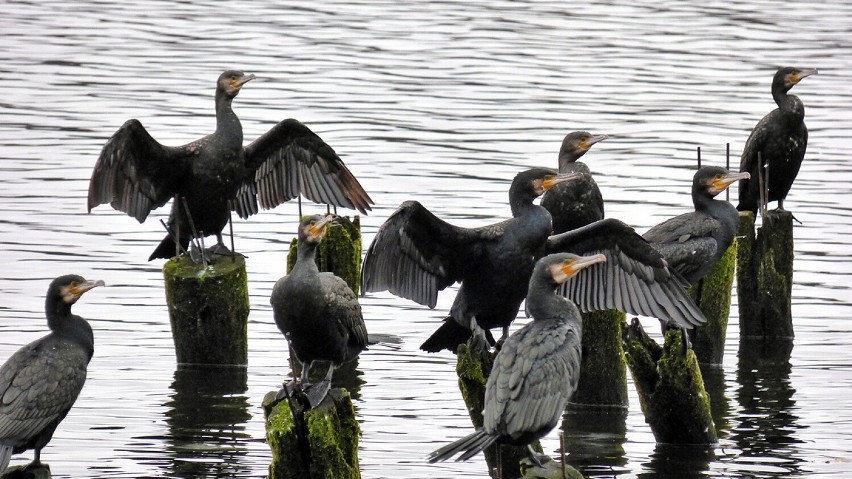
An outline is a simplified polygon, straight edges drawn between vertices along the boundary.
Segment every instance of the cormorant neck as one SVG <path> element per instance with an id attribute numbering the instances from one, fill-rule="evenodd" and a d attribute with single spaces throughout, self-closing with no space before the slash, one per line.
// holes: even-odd
<path id="1" fill-rule="evenodd" d="M 790 112 L 798 117 L 803 118 L 804 116 L 804 106 L 800 99 L 795 95 L 785 93 L 787 92 L 777 91 L 773 91 L 773 98 L 780 109 Z"/>
<path id="2" fill-rule="evenodd" d="M 517 217 L 522 215 L 526 212 L 529 211 L 535 207 L 533 203 L 534 198 L 530 198 L 529 195 L 523 194 L 512 194 L 510 190 L 510 206 L 513 217 Z"/>
<path id="3" fill-rule="evenodd" d="M 231 137 L 242 146 L 243 136 L 241 124 L 237 116 L 233 111 L 232 106 L 233 97 L 229 96 L 222 89 L 217 89 L 216 94 L 216 115 L 217 123 L 216 134 L 221 137 L 226 136 Z"/>
<path id="4" fill-rule="evenodd" d="M 315 254 L 318 243 L 316 243 L 299 240 L 297 251 L 297 259 L 296 264 L 303 268 L 310 268 L 317 272 L 319 271 L 315 260 Z M 296 268 L 294 264 L 294 271 Z"/>
<path id="5" fill-rule="evenodd" d="M 576 309 L 575 305 L 556 293 L 557 286 L 550 281 L 540 280 L 534 277 L 531 281 L 526 300 L 527 308 L 530 315 L 536 320 L 557 319 L 568 320 L 571 316 L 566 314 L 566 303 Z M 579 311 L 576 316 L 579 317 Z"/>
<path id="6" fill-rule="evenodd" d="M 558 159 L 558 167 L 559 173 L 569 173 L 575 171 L 574 165 L 577 160 L 585 154 L 585 151 L 579 151 L 571 149 L 561 150 Z"/>
<path id="7" fill-rule="evenodd" d="M 706 211 L 711 209 L 715 203 L 720 202 L 713 197 L 709 196 L 706 192 L 702 190 L 702 191 L 693 192 L 693 201 L 694 207 L 696 211 Z"/>
<path id="8" fill-rule="evenodd" d="M 94 340 L 91 327 L 86 320 L 71 313 L 71 305 L 58 298 L 48 298 L 46 301 L 46 314 L 49 328 L 55 335 L 69 339 L 84 347 L 88 354 L 91 359 L 94 349 Z"/>

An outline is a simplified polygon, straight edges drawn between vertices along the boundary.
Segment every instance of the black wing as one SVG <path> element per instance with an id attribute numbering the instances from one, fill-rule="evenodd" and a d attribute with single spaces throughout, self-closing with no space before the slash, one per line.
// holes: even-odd
<path id="1" fill-rule="evenodd" d="M 687 213 L 667 220 L 655 226 L 642 235 L 666 260 L 669 266 L 675 270 L 682 276 L 687 278 L 700 269 L 713 259 L 719 246 L 716 240 L 711 236 L 718 223 L 711 217 L 707 215 L 697 215 L 693 213 Z"/>
<path id="2" fill-rule="evenodd" d="M 126 122 L 108 141 L 103 148 L 94 168 L 90 181 L 88 196 L 88 211 L 100 204 L 109 203 L 114 209 L 124 212 L 142 222 L 146 219 L 150 211 L 165 204 L 177 191 L 178 186 L 187 172 L 191 156 L 191 144 L 185 147 L 167 147 L 160 144 L 149 134 L 138 120 L 132 119 Z"/>
<path id="3" fill-rule="evenodd" d="M 605 219 L 582 228 L 550 237 L 547 242 L 547 253 L 568 252 L 583 255 L 600 253 L 607 257 L 607 261 L 587 268 L 561 285 L 560 292 L 573 301 L 584 311 L 600 310 L 616 308 L 630 314 L 654 317 L 688 328 L 707 321 L 698 307 L 685 291 L 686 283 L 676 272 L 670 269 L 661 254 L 629 226 L 616 219 Z"/>
<path id="4" fill-rule="evenodd" d="M 250 175 L 244 182 L 232 203 L 232 207 L 242 219 L 258 212 L 258 202 L 263 209 L 271 209 L 302 194 L 312 201 L 355 209 L 366 215 L 373 202 L 333 149 L 306 126 L 294 119 L 287 119 L 278 124 L 245 148 L 245 162 Z"/>
<path id="5" fill-rule="evenodd" d="M 417 201 L 406 201 L 384 222 L 366 253 L 362 269 L 362 291 L 367 292 L 387 290 L 396 295 L 433 308 L 436 304 L 438 292 L 457 281 L 461 281 L 470 265 L 476 263 L 485 242 L 496 241 L 503 235 L 502 223 L 487 227 L 471 229 L 454 226 L 436 217 Z"/>

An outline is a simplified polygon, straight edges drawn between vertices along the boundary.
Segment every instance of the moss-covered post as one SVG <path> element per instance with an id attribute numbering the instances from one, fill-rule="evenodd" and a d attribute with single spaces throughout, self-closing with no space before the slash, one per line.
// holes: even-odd
<path id="1" fill-rule="evenodd" d="M 317 478 L 360 479 L 360 469 L 357 455 L 360 430 L 349 394 L 342 387 L 330 390 L 323 402 L 310 410 L 303 395 L 296 394 L 279 400 L 277 391 L 268 393 L 263 402 L 267 438 L 273 458 L 269 468 L 269 479 L 312 479 Z"/>
<path id="2" fill-rule="evenodd" d="M 749 212 L 741 212 L 739 234 L 742 238 L 738 253 L 737 286 L 739 310 L 740 338 L 794 338 L 794 333 L 792 321 L 791 304 L 793 265 L 793 238 L 792 215 L 789 211 L 777 210 L 768 211 L 761 227 L 754 231 L 754 216 Z"/>
<path id="3" fill-rule="evenodd" d="M 699 363 L 721 365 L 723 360 L 728 318 L 730 313 L 731 295 L 737 255 L 738 242 L 735 240 L 710 272 L 688 291 L 707 319 L 705 324 L 689 330 L 690 339 Z"/>
<path id="4" fill-rule="evenodd" d="M 629 327 L 625 322 L 625 352 L 639 396 L 642 411 L 658 443 L 695 444 L 710 444 L 717 440 L 716 430 L 712 418 L 709 398 L 704 386 L 697 359 L 693 351 L 684 347 L 682 331 L 670 330 L 666 333 L 664 347 L 660 346 L 644 332 L 638 320 L 634 318 Z"/>
<path id="5" fill-rule="evenodd" d="M 580 379 L 577 390 L 571 400 L 572 403 L 618 409 L 626 409 L 628 405 L 626 366 L 622 341 L 621 323 L 626 319 L 624 313 L 615 309 L 611 310 L 583 313 L 582 356 Z"/>
<path id="6" fill-rule="evenodd" d="M 360 223 L 360 216 L 356 215 L 351 222 L 348 217 L 338 216 L 330 226 L 323 240 L 317 248 L 315 258 L 320 271 L 331 272 L 345 280 L 353 291 L 358 292 L 360 285 L 360 273 L 362 246 Z M 287 260 L 287 273 L 291 270 L 296 261 L 298 245 L 297 239 L 295 237 L 291 242 Z"/>
<path id="7" fill-rule="evenodd" d="M 41 465 L 36 467 L 28 467 L 28 465 L 16 466 L 9 466 L 4 473 L 0 475 L 0 479 L 48 479 L 52 478 L 49 466 L 45 462 Z"/>
<path id="8" fill-rule="evenodd" d="M 166 296 L 178 364 L 247 365 L 247 321 L 250 309 L 245 262 L 243 256 L 216 256 L 215 261 L 206 268 L 202 265 L 193 263 L 187 254 L 168 260 L 163 268 Z"/>

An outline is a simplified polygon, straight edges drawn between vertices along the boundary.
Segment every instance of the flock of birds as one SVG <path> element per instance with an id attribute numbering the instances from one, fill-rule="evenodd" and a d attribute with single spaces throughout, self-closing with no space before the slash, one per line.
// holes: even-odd
<path id="1" fill-rule="evenodd" d="M 708 272 L 732 242 L 737 226 L 738 210 L 755 212 L 770 200 L 782 205 L 802 162 L 807 142 L 803 103 L 787 91 L 817 70 L 787 67 L 776 71 L 771 90 L 778 107 L 759 122 L 744 146 L 739 174 L 717 167 L 700 167 L 691 184 L 694 211 L 670 219 L 639 235 L 628 224 L 604 216 L 603 198 L 587 166 L 578 161 L 593 145 L 608 138 L 578 131 L 565 136 L 559 155 L 558 170 L 534 168 L 519 172 L 508 189 L 512 218 L 479 228 L 461 228 L 438 218 L 417 201 L 405 201 L 380 227 L 362 262 L 362 293 L 385 290 L 433 309 L 440 291 L 455 283 L 461 284 L 444 323 L 420 347 L 426 351 L 452 350 L 472 337 L 498 350 L 486 387 L 483 428 L 430 454 L 429 460 L 468 459 L 492 444 L 528 445 L 553 430 L 578 383 L 581 354 L 581 311 L 616 308 L 631 314 L 655 317 L 672 326 L 689 329 L 706 321 L 685 290 Z M 232 210 L 244 218 L 302 195 L 315 202 L 355 209 L 366 214 L 374 203 L 332 148 L 298 120 L 286 119 L 245 147 L 241 125 L 230 104 L 252 75 L 227 70 L 218 79 L 216 87 L 216 132 L 181 147 L 167 147 L 156 142 L 137 119 L 129 120 L 107 141 L 93 170 L 88 196 L 88 210 L 105 203 L 143 222 L 151 211 L 173 200 L 165 238 L 148 259 L 169 258 L 184 251 L 205 263 L 230 252 L 221 237 Z M 93 331 L 85 319 L 71 313 L 71 306 L 86 292 L 105 283 L 67 274 L 52 281 L 44 303 L 50 334 L 19 349 L 0 368 L 0 475 L 7 468 L 11 455 L 34 449 L 33 467 L 40 465 L 40 452 L 79 396 L 94 349 Z M 303 389 L 312 407 L 326 396 L 334 368 L 358 356 L 371 342 L 355 292 L 334 274 L 319 272 L 313 255 L 336 215 L 306 216 L 298 226 L 298 258 L 292 270 L 274 285 L 271 300 L 275 321 L 302 367 L 301 379 L 288 386 Z M 532 321 L 509 336 L 509 329 L 524 300 Z M 331 364 L 323 380 L 309 385 L 309 371 L 316 361 Z M 739 180 L 738 208 L 715 196 Z M 215 234 L 217 243 L 206 249 L 202 238 Z M 490 329 L 501 328 L 501 337 L 495 341 Z"/>

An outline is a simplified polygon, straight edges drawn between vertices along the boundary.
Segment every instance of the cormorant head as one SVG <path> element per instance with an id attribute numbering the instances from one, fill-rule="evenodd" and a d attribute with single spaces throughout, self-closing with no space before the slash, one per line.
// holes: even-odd
<path id="1" fill-rule="evenodd" d="M 733 173 L 722 167 L 708 166 L 704 166 L 695 173 L 693 183 L 693 195 L 697 192 L 714 197 L 726 190 L 729 186 L 737 181 L 750 178 L 749 172 Z"/>
<path id="2" fill-rule="evenodd" d="M 510 204 L 514 198 L 531 201 L 540 196 L 546 191 L 559 184 L 580 177 L 579 173 L 559 174 L 553 170 L 545 168 L 533 168 L 522 172 L 516 175 L 510 188 Z"/>
<path id="3" fill-rule="evenodd" d="M 817 69 L 800 68 L 792 67 L 785 67 L 779 69 L 774 76 L 772 90 L 785 93 L 802 80 L 807 77 L 818 73 Z"/>
<path id="4" fill-rule="evenodd" d="M 78 275 L 65 275 L 57 278 L 52 281 L 49 287 L 47 296 L 49 302 L 53 298 L 60 300 L 68 305 L 72 305 L 86 292 L 98 286 L 105 286 L 104 281 L 100 280 L 94 281 L 90 281 Z"/>
<path id="5" fill-rule="evenodd" d="M 537 273 L 549 277 L 555 285 L 562 284 L 582 270 L 595 264 L 606 262 L 606 256 L 602 254 L 598 254 L 586 256 L 580 256 L 570 253 L 555 253 L 547 256 L 538 261 L 536 268 Z"/>
<path id="6" fill-rule="evenodd" d="M 314 215 L 307 217 L 301 221 L 298 234 L 300 243 L 302 242 L 315 245 L 320 243 L 327 231 L 329 226 L 335 218 L 334 215 L 328 214 L 330 215 Z"/>
<path id="7" fill-rule="evenodd" d="M 596 143 L 607 139 L 608 135 L 594 135 L 585 131 L 575 131 L 565 136 L 562 143 L 559 154 L 560 162 L 571 162 L 575 161 L 581 157 Z"/>
<path id="8" fill-rule="evenodd" d="M 240 71 L 234 70 L 229 70 L 222 73 L 218 79 L 217 84 L 217 88 L 223 91 L 228 97 L 233 98 L 238 94 L 242 86 L 249 81 L 255 79 L 254 74 L 246 74 Z"/>

